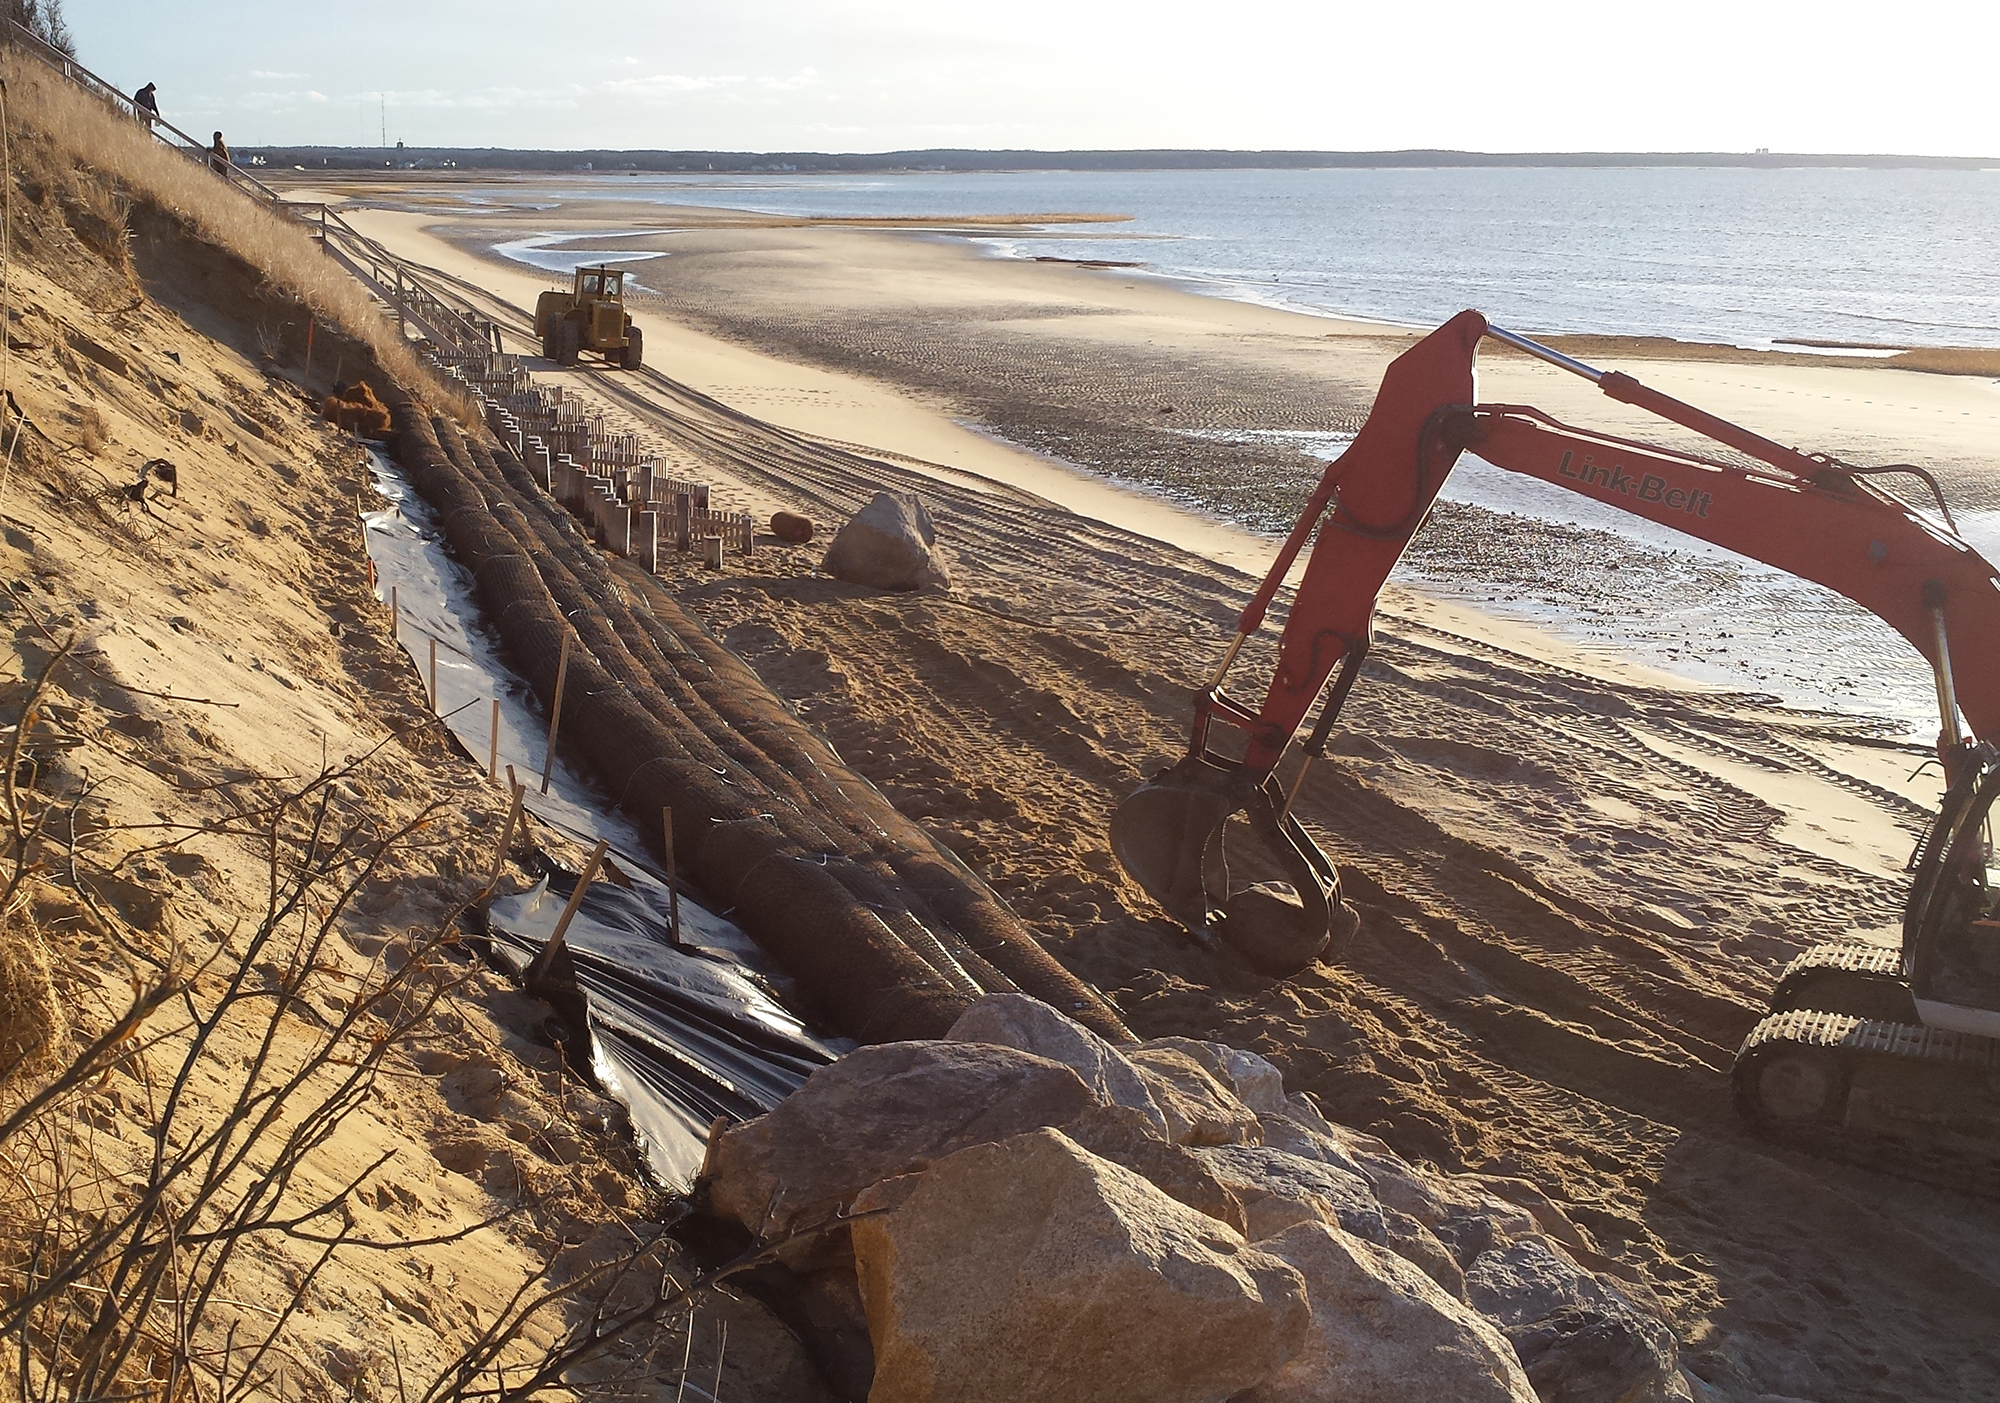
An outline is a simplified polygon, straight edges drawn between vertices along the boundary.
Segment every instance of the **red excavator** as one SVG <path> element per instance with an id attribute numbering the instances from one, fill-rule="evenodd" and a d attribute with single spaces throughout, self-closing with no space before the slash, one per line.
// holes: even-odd
<path id="1" fill-rule="evenodd" d="M 1196 704 L 1190 753 L 1131 794 L 1112 819 L 1112 847 L 1131 876 L 1197 939 L 1230 947 L 1256 969 L 1281 978 L 1338 949 L 1358 925 L 1332 863 L 1290 811 L 1306 771 L 1319 758 L 1367 654 L 1378 593 L 1464 451 L 1828 586 L 1883 618 L 1921 653 L 1934 672 L 1947 791 L 1914 859 L 1900 950 L 1854 939 L 1810 948 L 1782 973 L 1766 1015 L 1742 1043 L 1733 1071 L 1739 1107 L 1756 1122 L 1803 1131 L 1840 1127 L 1991 1141 L 2000 1065 L 2000 881 L 1987 816 L 2000 791 L 2000 750 L 1981 738 L 2000 735 L 2000 577 L 1958 533 L 1935 480 L 1915 466 L 1864 468 L 1787 448 L 1614 372 L 1600 371 L 1464 311 L 1392 362 L 1366 424 L 1321 479 Z M 1703 435 L 1743 456 L 1729 462 L 1562 424 L 1533 407 L 1476 402 L 1475 348 L 1487 336 L 1593 382 L 1608 396 Z M 1258 629 L 1277 590 L 1316 528 L 1319 532 L 1283 631 L 1276 670 L 1260 710 L 1233 699 L 1222 688 L 1244 640 Z M 1232 885 L 1222 833 L 1239 814 L 1290 881 Z M 1926 485 L 1937 514 L 1912 507 L 1873 480 L 1897 472 Z M 1278 766 L 1321 693 L 1326 695 L 1290 784 L 1279 783 Z M 1240 744 L 1215 744 L 1217 723 L 1241 731 Z"/>

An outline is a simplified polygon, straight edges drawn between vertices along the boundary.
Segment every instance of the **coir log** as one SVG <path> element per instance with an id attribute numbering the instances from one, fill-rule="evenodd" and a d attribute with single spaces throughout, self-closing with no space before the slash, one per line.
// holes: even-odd
<path id="1" fill-rule="evenodd" d="M 477 424 L 468 431 L 406 399 L 393 405 L 399 459 L 413 484 L 437 512 L 452 550 L 473 575 L 483 608 L 545 707 L 552 703 L 563 634 L 576 633 L 565 688 L 563 742 L 597 774 L 642 834 L 656 833 L 662 809 L 671 809 L 679 866 L 795 978 L 833 1028 L 864 1042 L 940 1036 L 979 993 L 1017 989 L 1037 996 L 1115 1041 L 1131 1038 L 1112 1008 L 1056 962 L 984 883 L 895 808 L 797 720 L 744 664 L 664 596 L 636 603 L 568 515 L 536 485 L 514 452 Z"/>

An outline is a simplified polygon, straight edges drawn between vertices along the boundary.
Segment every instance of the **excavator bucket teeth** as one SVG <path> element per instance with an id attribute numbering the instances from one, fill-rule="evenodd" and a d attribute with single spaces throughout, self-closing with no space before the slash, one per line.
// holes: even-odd
<path id="1" fill-rule="evenodd" d="M 1258 972 L 1281 978 L 1297 973 L 1355 930 L 1359 919 L 1339 898 L 1338 877 L 1331 863 L 1292 816 L 1280 817 L 1270 792 L 1241 771 L 1192 756 L 1158 775 L 1129 796 L 1112 818 L 1112 849 L 1129 874 L 1177 921 L 1204 943 L 1219 938 Z M 1256 883 L 1231 891 L 1222 837 L 1227 820 L 1240 811 L 1247 815 L 1252 836 L 1280 864 L 1289 880 Z"/>

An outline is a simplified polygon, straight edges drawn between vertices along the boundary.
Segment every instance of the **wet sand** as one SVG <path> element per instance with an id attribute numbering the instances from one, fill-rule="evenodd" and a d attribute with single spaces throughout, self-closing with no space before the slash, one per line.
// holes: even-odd
<path id="1" fill-rule="evenodd" d="M 1907 851 L 1936 783 L 1865 720 L 1779 708 L 1749 692 L 1693 688 L 1491 619 L 1467 601 L 1399 592 L 1331 763 L 1306 782 L 1299 812 L 1338 860 L 1365 924 L 1344 960 L 1275 984 L 1194 949 L 1121 874 L 1104 837 L 1109 812 L 1143 773 L 1183 746 L 1189 690 L 1213 662 L 1267 540 L 1173 511 L 1154 497 L 1075 477 L 992 433 L 1141 481 L 1147 464 L 1221 492 L 1264 470 L 1311 474 L 1285 450 L 1183 432 L 1352 428 L 1405 334 L 1203 299 L 1125 272 L 982 259 L 949 242 L 880 232 L 735 223 L 665 236 L 672 254 L 641 271 L 650 363 L 760 419 L 874 449 L 874 466 L 814 466 L 755 424 L 724 418 L 663 381 L 628 389 L 594 366 L 555 374 L 747 506 L 785 505 L 833 522 L 885 485 L 922 490 L 956 559 L 953 595 L 888 598 L 816 577 L 814 547 L 761 550 L 753 570 L 631 580 L 632 589 L 671 588 L 867 776 L 987 877 L 1069 966 L 1107 991 L 1142 1034 L 1209 1033 L 1264 1052 L 1341 1118 L 1441 1166 L 1528 1175 L 1567 1203 L 1613 1269 L 1659 1295 L 1679 1325 L 1693 1369 L 1728 1398 L 1958 1399 L 1991 1394 L 2000 1380 L 1990 1304 L 2000 1280 L 2000 1206 L 1774 1147 L 1747 1133 L 1731 1110 L 1726 1067 L 1783 962 L 1809 942 L 1861 930 L 1893 938 Z M 1623 369 L 1783 437 L 1865 459 L 1921 455 L 1967 491 L 1991 490 L 1979 460 L 2000 400 L 1988 383 L 1839 365 L 1661 360 Z M 547 279 L 476 258 L 466 228 L 421 229 L 437 216 L 371 214 L 370 230 L 525 307 Z M 1528 363 L 1491 358 L 1483 393 L 1616 428 L 1615 406 Z M 1262 642 L 1240 664 L 1246 692 L 1272 661 Z M 557 222 L 532 212 L 503 216 L 525 233 Z M 1293 488 L 1263 482 L 1271 512 Z"/>

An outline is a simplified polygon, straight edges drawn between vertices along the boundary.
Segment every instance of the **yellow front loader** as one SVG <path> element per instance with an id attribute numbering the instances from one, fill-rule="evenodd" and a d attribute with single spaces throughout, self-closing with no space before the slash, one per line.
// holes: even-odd
<path id="1" fill-rule="evenodd" d="M 536 333 L 540 337 L 544 356 L 563 366 L 576 366 L 583 351 L 601 352 L 608 363 L 638 370 L 643 360 L 643 331 L 633 324 L 623 305 L 623 273 L 603 266 L 576 269 L 571 291 L 551 290 L 541 293 L 536 306 Z"/>

